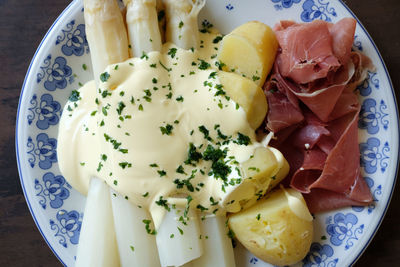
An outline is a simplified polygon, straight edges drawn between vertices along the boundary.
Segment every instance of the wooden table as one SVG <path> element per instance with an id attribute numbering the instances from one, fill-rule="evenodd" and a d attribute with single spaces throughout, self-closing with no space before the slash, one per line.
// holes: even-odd
<path id="1" fill-rule="evenodd" d="M 46 244 L 36 227 L 33 221 L 24 199 L 17 172 L 14 141 L 15 125 L 15 118 L 20 91 L 28 65 L 40 41 L 53 22 L 70 1 L 66 0 L 0 0 L 0 137 L 0 266 L 57 266 L 61 265 Z M 363 23 L 368 30 L 380 50 L 390 72 L 397 95 L 400 96 L 400 29 L 400 1 L 394 0 L 351 0 L 345 1 Z M 399 190 L 395 189 L 390 207 L 382 224 L 371 244 L 355 266 L 394 266 L 400 263 L 400 197 Z"/>

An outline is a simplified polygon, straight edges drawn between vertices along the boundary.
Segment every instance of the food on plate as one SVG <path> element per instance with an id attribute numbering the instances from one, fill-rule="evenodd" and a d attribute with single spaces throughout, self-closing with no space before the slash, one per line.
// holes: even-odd
<path id="1" fill-rule="evenodd" d="M 258 85 L 262 86 L 264 83 L 267 76 L 271 69 L 274 62 L 278 47 L 278 43 L 275 34 L 269 26 L 257 21 L 253 21 L 244 24 L 236 28 L 222 39 L 221 47 L 218 53 L 218 59 L 224 63 L 224 70 L 238 73 L 254 81 Z"/>
<path id="2" fill-rule="evenodd" d="M 218 75 L 221 82 L 227 90 L 227 94 L 237 103 L 243 108 L 246 113 L 247 119 L 250 125 L 253 129 L 257 129 L 261 124 L 264 120 L 267 113 L 268 107 L 267 101 L 265 97 L 262 89 L 257 84 L 252 81 L 248 79 L 233 73 L 225 72 L 219 72 Z"/>
<path id="3" fill-rule="evenodd" d="M 283 183 L 303 193 L 311 212 L 323 211 L 351 205 L 367 205 L 373 200 L 370 191 L 360 172 L 357 120 L 360 107 L 355 87 L 366 78 L 367 70 L 374 70 L 370 59 L 358 52 L 352 51 L 356 21 L 351 18 L 345 18 L 334 24 L 319 20 L 308 23 L 296 23 L 292 21 L 282 21 L 274 27 L 280 47 L 270 79 L 264 86 L 269 106 L 269 111 L 266 121 L 266 128 L 275 134 L 276 138 L 271 144 L 282 151 L 292 169 Z"/>
<path id="4" fill-rule="evenodd" d="M 75 189 L 89 196 L 87 210 L 82 227 L 82 238 L 78 250 L 77 266 L 109 264 L 118 266 L 118 261 L 123 265 L 134 263 L 147 266 L 180 266 L 190 262 L 194 266 L 210 265 L 231 266 L 234 261 L 231 243 L 226 233 L 225 214 L 232 206 L 237 211 L 269 191 L 271 182 L 287 163 L 279 150 L 271 151 L 256 139 L 255 130 L 261 123 L 267 112 L 267 104 L 262 89 L 251 80 L 236 74 L 221 71 L 222 63 L 216 58 L 222 36 L 209 28 L 199 33 L 195 24 L 198 10 L 204 5 L 203 1 L 186 1 L 191 8 L 184 8 L 175 1 L 165 1 L 167 40 L 174 40 L 180 44 L 166 43 L 159 49 L 148 42 L 161 39 L 156 29 L 145 33 L 144 29 L 155 25 L 155 1 L 127 1 L 127 24 L 129 45 L 126 45 L 125 29 L 117 6 L 113 0 L 95 1 L 87 0 L 85 4 L 85 17 L 90 23 L 88 38 L 95 70 L 101 70 L 95 79 L 72 93 L 65 107 L 60 124 L 58 152 L 61 171 Z M 91 226 L 99 213 L 108 214 L 117 228 L 107 244 L 99 242 L 91 249 L 89 244 L 108 235 L 102 231 L 95 237 Z M 127 52 L 109 51 L 117 46 L 104 35 L 114 27 L 119 27 L 118 36 L 114 41 L 120 45 L 119 49 L 129 51 L 136 57 L 126 60 Z M 95 251 L 107 251 L 111 255 L 120 254 L 113 264 L 99 257 Z M 112 210 L 100 210 L 89 204 L 99 199 Z M 104 230 L 109 221 L 101 220 L 96 227 Z M 148 38 L 147 42 L 140 42 L 133 34 Z M 215 242 L 204 241 L 211 233 Z M 217 251 L 223 254 L 219 259 L 212 256 Z M 155 257 L 149 252 L 157 250 L 159 257 Z M 138 15 L 137 10 L 142 10 L 147 16 Z M 138 234 L 139 224 L 144 234 Z M 197 37 L 190 36 L 195 31 Z M 130 224 L 134 229 L 128 230 Z M 111 258 L 105 254 L 104 259 Z"/>
<path id="5" fill-rule="evenodd" d="M 254 21 L 243 24 L 224 37 L 208 23 L 198 32 L 197 16 L 206 1 L 178 0 L 126 0 L 126 24 L 115 0 L 85 0 L 85 19 L 94 72 L 94 80 L 73 91 L 63 111 L 58 138 L 58 155 L 60 170 L 74 188 L 88 196 L 78 250 L 77 266 L 125 266 L 133 264 L 140 266 L 234 266 L 233 249 L 227 234 L 234 232 L 238 240 L 251 252 L 262 259 L 276 265 L 292 264 L 302 259 L 309 250 L 313 234 L 312 217 L 308 209 L 318 211 L 349 204 L 370 203 L 370 193 L 359 172 L 356 119 L 360 108 L 353 90 L 357 83 L 365 78 L 365 70 L 371 67 L 369 58 L 351 51 L 355 22 L 351 19 L 344 19 L 335 24 L 318 21 L 307 24 L 282 21 L 273 30 L 263 23 Z M 260 127 L 268 129 L 269 133 L 255 134 Z M 338 200 L 333 204 L 323 202 L 327 198 Z M 281 188 L 269 193 L 279 183 Z M 282 185 L 289 185 L 295 189 L 285 189 Z M 108 242 L 96 242 L 97 238 Z M 98 251 L 106 252 L 99 257 Z"/>
<path id="6" fill-rule="evenodd" d="M 229 216 L 229 225 L 238 240 L 257 257 L 265 261 L 274 265 L 283 266 L 293 264 L 303 259 L 310 247 L 313 236 L 313 219 L 307 208 L 306 204 L 301 194 L 297 191 L 293 189 L 282 189 L 284 188 L 273 191 L 255 205 L 247 209 Z"/>

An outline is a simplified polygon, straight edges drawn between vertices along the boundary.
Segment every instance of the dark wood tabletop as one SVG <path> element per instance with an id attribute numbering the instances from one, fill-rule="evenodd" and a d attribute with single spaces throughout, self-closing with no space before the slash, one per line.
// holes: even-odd
<path id="1" fill-rule="evenodd" d="M 48 247 L 36 227 L 26 204 L 22 191 L 17 170 L 15 154 L 15 124 L 18 101 L 22 84 L 29 64 L 35 51 L 46 32 L 63 9 L 69 4 L 70 0 L 0 0 L 0 147 L 0 266 L 62 266 Z M 400 0 L 347 0 L 347 4 L 359 18 L 370 33 L 381 53 L 389 71 L 397 94 L 397 99 L 399 103 L 400 84 Z M 400 191 L 396 188 L 389 208 L 381 226 L 372 242 L 355 266 L 400 266 Z"/>

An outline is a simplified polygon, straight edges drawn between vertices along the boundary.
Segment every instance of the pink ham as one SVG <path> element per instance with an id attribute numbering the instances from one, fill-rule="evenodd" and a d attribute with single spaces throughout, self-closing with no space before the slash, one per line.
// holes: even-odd
<path id="1" fill-rule="evenodd" d="M 372 70 L 373 66 L 369 58 L 357 52 L 351 52 L 356 23 L 354 19 L 348 18 L 333 24 L 322 21 L 300 24 L 290 21 L 283 21 L 276 25 L 275 29 L 280 48 L 274 67 L 273 72 L 264 88 L 269 104 L 269 110 L 266 120 L 266 128 L 275 133 L 277 139 L 270 143 L 281 150 L 291 167 L 289 175 L 282 183 L 290 186 L 302 192 L 311 211 L 316 212 L 338 208 L 350 205 L 368 205 L 372 200 L 371 193 L 360 172 L 357 121 L 360 108 L 357 95 L 352 90 L 367 77 L 368 70 Z"/>
<path id="2" fill-rule="evenodd" d="M 293 24 L 288 26 L 280 24 L 281 29 L 276 31 L 276 35 L 281 48 L 281 53 L 278 55 L 277 60 L 281 74 L 292 79 L 295 83 L 304 84 L 326 76 L 329 71 L 340 67 L 340 63 L 333 53 L 332 42 L 332 37 L 329 31 L 327 22 L 322 21 L 317 21 L 307 24 Z"/>

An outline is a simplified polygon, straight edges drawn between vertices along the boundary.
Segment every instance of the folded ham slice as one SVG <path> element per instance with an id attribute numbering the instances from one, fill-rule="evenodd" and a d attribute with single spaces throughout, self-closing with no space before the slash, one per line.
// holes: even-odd
<path id="1" fill-rule="evenodd" d="M 351 50 L 357 21 L 351 18 L 345 18 L 334 24 L 323 21 L 299 24 L 291 21 L 282 21 L 274 27 L 280 47 L 271 76 L 264 86 L 269 106 L 269 110 L 266 120 L 266 129 L 275 133 L 276 138 L 271 144 L 279 149 L 287 159 L 291 167 L 290 173 L 283 183 L 292 187 L 303 193 L 311 212 L 325 211 L 350 205 L 368 205 L 372 200 L 371 192 L 361 175 L 359 158 L 358 133 L 357 123 L 360 106 L 357 96 L 354 92 L 355 87 L 367 77 L 367 71 L 374 69 L 369 57 Z"/>

